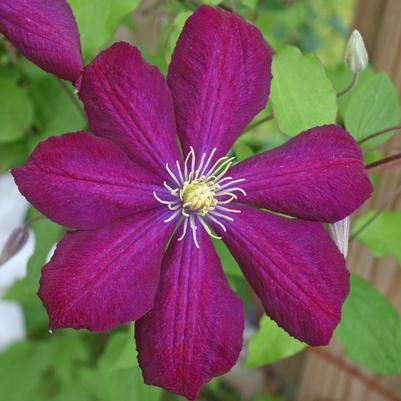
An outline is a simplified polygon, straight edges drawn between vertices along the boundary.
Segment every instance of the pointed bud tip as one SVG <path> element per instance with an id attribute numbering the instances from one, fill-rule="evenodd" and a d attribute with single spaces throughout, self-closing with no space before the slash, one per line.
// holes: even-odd
<path id="1" fill-rule="evenodd" d="M 368 65 L 368 54 L 364 42 L 363 38 L 359 31 L 355 29 L 352 33 L 348 41 L 345 51 L 344 62 L 348 69 L 355 74 L 359 73 L 366 69 Z"/>
<path id="2" fill-rule="evenodd" d="M 19 252 L 20 252 L 28 240 L 29 238 L 29 232 L 26 226 L 25 225 L 16 228 L 12 231 L 9 237 L 4 245 L 3 249 L 0 250 L 0 265 L 4 264 Z"/>

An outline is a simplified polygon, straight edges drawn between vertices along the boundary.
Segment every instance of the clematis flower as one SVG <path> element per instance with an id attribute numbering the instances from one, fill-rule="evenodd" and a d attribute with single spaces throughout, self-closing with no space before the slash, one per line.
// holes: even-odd
<path id="1" fill-rule="evenodd" d="M 349 291 L 349 277 L 344 258 L 321 224 L 336 222 L 351 214 L 370 196 L 372 188 L 363 165 L 360 149 L 352 137 L 340 126 L 330 125 L 310 129 L 277 148 L 234 165 L 233 157 L 226 156 L 235 140 L 268 100 L 271 77 L 271 49 L 256 28 L 232 13 L 202 5 L 187 21 L 174 51 L 166 80 L 157 69 L 144 61 L 137 49 L 125 43 L 118 43 L 100 54 L 84 69 L 79 95 L 84 105 L 92 133 L 78 132 L 51 138 L 39 145 L 25 165 L 12 171 L 19 189 L 34 206 L 51 219 L 71 229 L 59 244 L 52 259 L 43 269 L 39 295 L 48 311 L 51 329 L 70 327 L 101 331 L 136 320 L 136 341 L 140 364 L 146 383 L 160 386 L 193 400 L 207 381 L 228 371 L 235 363 L 241 350 L 244 321 L 242 302 L 229 287 L 211 240 L 214 236 L 222 239 L 237 260 L 245 276 L 265 307 L 266 313 L 293 336 L 314 346 L 327 344 L 341 316 L 341 306 Z"/>

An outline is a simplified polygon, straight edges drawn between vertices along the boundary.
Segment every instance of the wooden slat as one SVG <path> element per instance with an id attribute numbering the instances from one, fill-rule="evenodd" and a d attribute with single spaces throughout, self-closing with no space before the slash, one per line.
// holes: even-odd
<path id="1" fill-rule="evenodd" d="M 364 34 L 364 38 L 367 49 L 370 55 L 373 55 L 376 47 L 376 42 L 378 37 L 378 33 L 386 6 L 386 0 L 363 0 L 358 2 L 355 20 L 355 26 L 359 28 Z"/>

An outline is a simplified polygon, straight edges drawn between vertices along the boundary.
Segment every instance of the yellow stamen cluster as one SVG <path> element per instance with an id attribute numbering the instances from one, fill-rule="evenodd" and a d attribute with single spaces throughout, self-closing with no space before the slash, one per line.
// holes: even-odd
<path id="1" fill-rule="evenodd" d="M 196 212 L 201 216 L 205 216 L 209 212 L 215 209 L 218 202 L 215 197 L 216 193 L 220 186 L 202 177 L 195 180 L 191 182 L 185 182 L 181 190 L 180 195 L 183 202 L 183 207 Z"/>
<path id="2" fill-rule="evenodd" d="M 223 232 L 227 231 L 223 220 L 231 222 L 235 219 L 229 215 L 242 212 L 232 207 L 228 208 L 224 206 L 237 198 L 236 192 L 241 192 L 245 197 L 247 192 L 235 185 L 246 180 L 242 178 L 234 178 L 225 175 L 233 163 L 234 157 L 220 157 L 212 165 L 212 161 L 217 149 L 213 149 L 209 155 L 203 153 L 198 164 L 196 161 L 195 152 L 192 146 L 182 165 L 177 159 L 175 171 L 166 163 L 166 169 L 170 177 L 169 182 L 164 181 L 163 185 L 169 194 L 169 199 L 162 199 L 154 190 L 153 195 L 159 203 L 167 206 L 171 213 L 163 222 L 168 223 L 182 216 L 182 232 L 177 241 L 181 241 L 185 237 L 187 230 L 191 230 L 195 246 L 199 248 L 197 229 L 201 226 L 212 238 L 222 239 L 213 233 L 209 224 L 213 223 L 221 228 Z"/>

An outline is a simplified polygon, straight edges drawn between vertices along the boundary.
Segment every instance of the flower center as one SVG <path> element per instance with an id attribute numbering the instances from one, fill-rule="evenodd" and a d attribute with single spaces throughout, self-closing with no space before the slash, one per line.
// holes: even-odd
<path id="1" fill-rule="evenodd" d="M 157 201 L 167 206 L 172 214 L 163 221 L 168 223 L 180 215 L 183 226 L 182 234 L 178 240 L 184 239 L 189 226 L 192 231 L 192 237 L 197 247 L 199 247 L 197 238 L 198 222 L 205 229 L 210 236 L 220 239 L 210 230 L 209 223 L 212 222 L 220 226 L 223 231 L 227 231 L 223 221 L 231 221 L 235 220 L 228 214 L 240 213 L 240 211 L 225 206 L 237 198 L 236 192 L 240 192 L 246 196 L 245 191 L 235 185 L 246 179 L 235 179 L 225 176 L 235 157 L 223 157 L 219 159 L 212 165 L 211 164 L 216 148 L 208 155 L 204 152 L 198 164 L 196 159 L 194 150 L 191 146 L 182 169 L 178 160 L 176 161 L 175 172 L 166 163 L 166 168 L 171 178 L 171 183 L 164 182 L 164 187 L 168 192 L 165 199 L 160 198 L 156 192 L 153 193 Z"/>
<path id="2" fill-rule="evenodd" d="M 189 210 L 194 211 L 204 216 L 209 212 L 215 209 L 218 201 L 215 197 L 216 192 L 220 187 L 219 185 L 214 183 L 204 178 L 200 178 L 190 182 L 191 183 L 186 182 L 181 190 L 182 191 L 181 195 L 183 203 L 183 207 L 187 207 Z"/>

